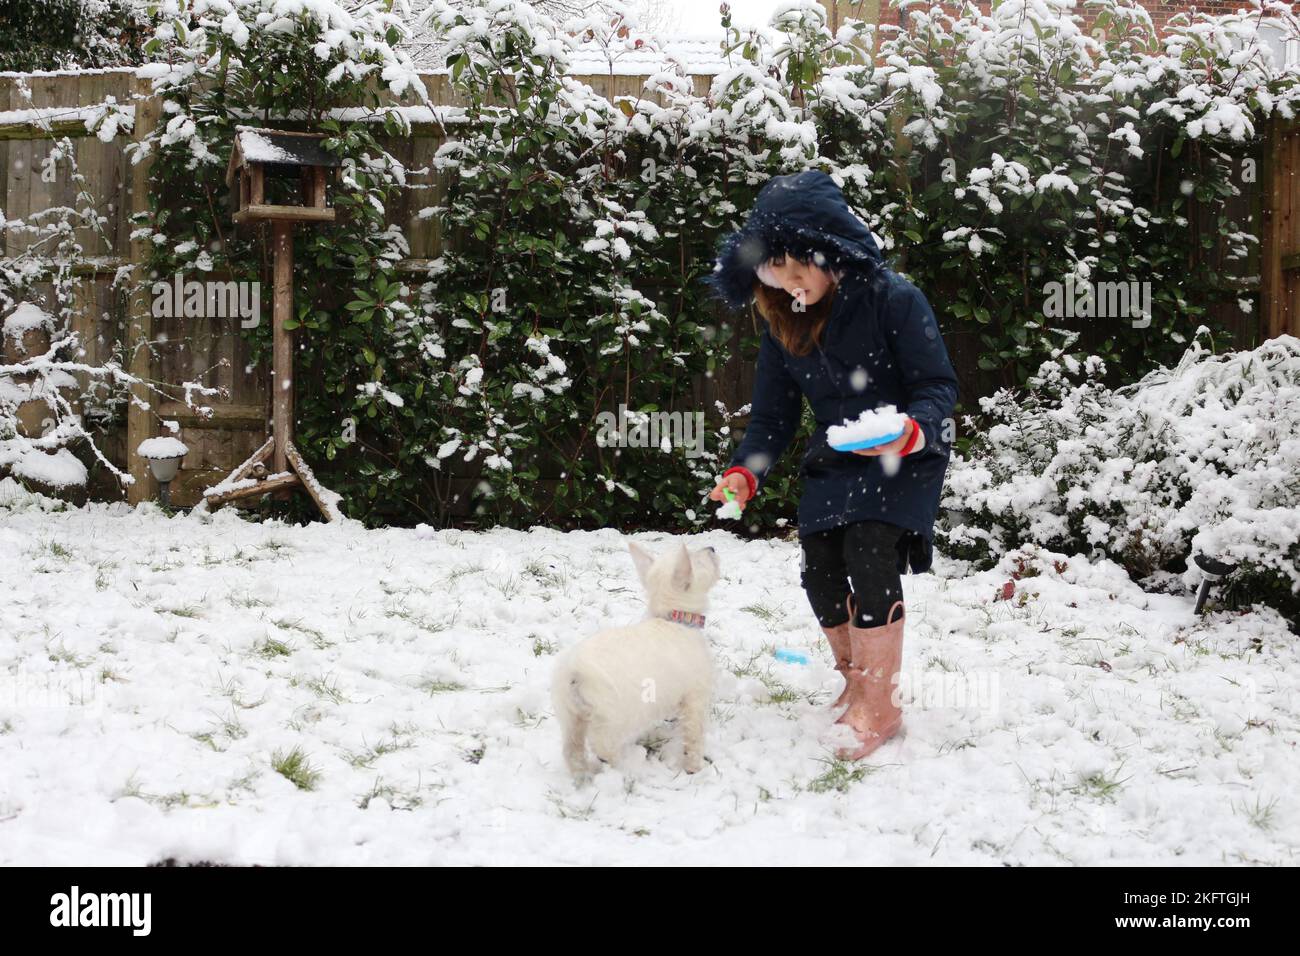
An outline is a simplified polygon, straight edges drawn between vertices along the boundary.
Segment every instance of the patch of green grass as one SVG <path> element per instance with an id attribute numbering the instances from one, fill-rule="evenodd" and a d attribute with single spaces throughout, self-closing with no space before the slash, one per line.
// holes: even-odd
<path id="1" fill-rule="evenodd" d="M 1189 698 L 1174 691 L 1164 689 L 1161 693 L 1161 705 L 1162 711 L 1167 703 L 1174 718 L 1183 721 L 1192 721 L 1197 719 L 1201 716 L 1199 711 Z"/>
<path id="2" fill-rule="evenodd" d="M 948 673 L 961 672 L 961 668 L 945 658 L 938 655 L 933 655 L 927 658 L 927 666 Z"/>
<path id="3" fill-rule="evenodd" d="M 401 740 L 394 738 L 382 739 L 373 746 L 366 746 L 362 751 L 348 752 L 345 756 L 345 760 L 353 767 L 359 769 L 369 769 L 375 760 L 389 753 L 410 749 L 415 745 L 413 741 Z"/>
<path id="4" fill-rule="evenodd" d="M 532 649 L 535 657 L 539 657 L 544 654 L 548 655 L 556 653 L 558 649 L 557 645 L 552 641 L 539 637 L 534 637 Z"/>
<path id="5" fill-rule="evenodd" d="M 71 560 L 74 556 L 72 551 L 65 547 L 61 543 L 51 540 L 44 543 L 40 550 L 41 554 L 66 561 Z"/>
<path id="6" fill-rule="evenodd" d="M 764 674 L 759 677 L 768 693 L 767 702 L 775 704 L 785 704 L 800 701 L 812 702 L 815 695 L 810 692 L 800 691 L 770 674 Z"/>
<path id="7" fill-rule="evenodd" d="M 741 611 L 755 616 L 768 625 L 777 624 L 785 620 L 786 614 L 782 609 L 762 603 L 756 603 L 742 607 Z"/>
<path id="8" fill-rule="evenodd" d="M 431 678 L 427 678 L 417 683 L 417 688 L 427 693 L 431 696 L 435 694 L 461 691 L 466 689 L 465 685 L 455 681 Z"/>
<path id="9" fill-rule="evenodd" d="M 162 608 L 158 609 L 158 613 L 168 614 L 189 619 L 196 619 L 200 617 L 199 610 L 199 605 L 190 604 L 174 608 Z"/>
<path id="10" fill-rule="evenodd" d="M 80 657 L 61 643 L 56 647 L 47 647 L 48 659 L 55 662 L 68 664 L 79 669 L 86 667 L 91 663 L 91 659 Z"/>
<path id="11" fill-rule="evenodd" d="M 561 590 L 566 589 L 569 581 L 566 565 L 557 559 L 551 561 L 540 559 L 532 559 L 523 568 L 524 573 L 530 575 L 540 583 L 549 587 Z"/>
<path id="12" fill-rule="evenodd" d="M 210 730 L 192 735 L 195 740 L 209 745 L 214 751 L 222 752 L 224 748 L 218 746 L 218 738 L 224 737 L 230 740 L 237 740 L 247 736 L 247 732 L 233 712 L 229 717 L 218 717 L 214 727 Z"/>
<path id="13" fill-rule="evenodd" d="M 745 664 L 732 668 L 732 672 L 739 678 L 751 677 L 761 682 L 767 693 L 766 703 L 784 704 L 802 701 L 813 703 L 818 699 L 818 693 L 801 691 L 786 683 L 772 673 L 770 663 L 760 667 L 758 661 L 771 661 L 770 656 L 761 652 L 751 657 Z"/>
<path id="14" fill-rule="evenodd" d="M 546 719 L 545 715 L 525 710 L 521 708 L 516 708 L 514 722 L 516 726 L 535 729 L 541 725 Z"/>
<path id="15" fill-rule="evenodd" d="M 186 566 L 184 561 L 179 559 L 169 559 L 164 557 L 150 562 L 147 566 L 150 571 L 157 572 L 163 572 L 181 569 Z"/>
<path id="16" fill-rule="evenodd" d="M 1079 795 L 1100 799 L 1113 800 L 1115 795 L 1123 784 L 1129 777 L 1120 778 L 1118 774 L 1123 762 L 1112 771 L 1099 771 L 1081 777 L 1076 785 L 1068 790 Z"/>
<path id="17" fill-rule="evenodd" d="M 254 768 L 242 776 L 234 779 L 229 786 L 229 790 L 233 792 L 243 791 L 254 792 L 253 783 L 261 774 L 261 771 Z"/>
<path id="18" fill-rule="evenodd" d="M 482 565 L 467 563 L 451 570 L 447 575 L 446 582 L 449 584 L 466 575 L 482 572 L 484 568 Z"/>
<path id="19" fill-rule="evenodd" d="M 265 697 L 260 698 L 256 701 L 250 702 L 243 696 L 242 689 L 233 686 L 233 683 L 228 689 L 223 687 L 223 695 L 228 697 L 234 706 L 246 710 L 253 709 L 265 703 Z"/>
<path id="20" fill-rule="evenodd" d="M 437 621 L 431 620 L 401 605 L 389 605 L 383 609 L 387 616 L 402 620 L 428 633 L 437 633 L 447 629 L 452 621 L 446 619 Z"/>
<path id="21" fill-rule="evenodd" d="M 110 572 L 117 567 L 116 562 L 108 561 L 101 561 L 94 564 L 96 570 L 95 587 L 98 592 L 106 591 L 111 584 L 111 576 Z"/>
<path id="22" fill-rule="evenodd" d="M 338 687 L 337 679 L 328 677 L 314 677 L 302 682 L 304 686 L 322 698 L 337 704 L 347 703 L 347 698 Z"/>
<path id="23" fill-rule="evenodd" d="M 1261 802 L 1262 798 L 1257 796 L 1252 806 L 1243 802 L 1241 806 L 1241 812 L 1245 814 L 1252 825 L 1261 830 L 1267 832 L 1272 830 L 1276 823 L 1274 812 L 1279 802 L 1278 798 L 1274 798 L 1266 803 Z"/>
<path id="24" fill-rule="evenodd" d="M 942 755 L 963 749 L 974 748 L 976 745 L 972 736 L 944 742 L 936 750 L 937 755 Z"/>
<path id="25" fill-rule="evenodd" d="M 218 806 L 217 802 L 208 798 L 201 802 L 196 803 L 192 802 L 195 796 L 184 790 L 163 794 L 157 794 L 146 792 L 141 785 L 134 772 L 128 779 L 118 797 L 133 797 L 167 810 L 177 807 L 192 807 L 197 808 Z"/>
<path id="26" fill-rule="evenodd" d="M 381 798 L 387 802 L 393 810 L 412 810 L 423 804 L 423 798 L 416 792 L 405 792 L 391 785 L 383 784 L 381 777 L 375 781 L 370 791 L 362 797 L 358 804 L 359 809 L 367 809 L 372 799 Z"/>
<path id="27" fill-rule="evenodd" d="M 832 790 L 842 793 L 847 792 L 850 786 L 863 780 L 875 769 L 868 765 L 831 758 L 822 761 L 828 765 L 824 772 L 809 782 L 807 789 L 815 793 L 824 793 Z"/>
<path id="28" fill-rule="evenodd" d="M 548 795 L 548 800 L 555 807 L 558 815 L 563 819 L 588 820 L 594 812 L 594 806 L 597 796 L 593 795 L 591 802 L 584 807 L 571 805 L 560 795 L 552 791 Z"/>
<path id="29" fill-rule="evenodd" d="M 286 657 L 291 656 L 292 652 L 291 646 L 284 642 L 273 638 L 268 637 L 260 644 L 255 647 L 255 653 L 262 657 L 269 659 L 273 659 L 277 657 Z"/>
<path id="30" fill-rule="evenodd" d="M 315 789 L 321 778 L 321 773 L 310 765 L 307 755 L 297 746 L 286 754 L 277 750 L 272 754 L 271 763 L 274 770 L 283 776 L 301 790 L 310 791 Z"/>
<path id="31" fill-rule="evenodd" d="M 510 574 L 502 581 L 492 581 L 493 585 L 501 594 L 504 599 L 508 600 L 521 594 L 522 582 L 515 574 Z"/>
<path id="32" fill-rule="evenodd" d="M 302 619 L 291 620 L 282 618 L 282 619 L 273 620 L 273 624 L 283 630 L 293 630 L 306 635 L 311 638 L 314 645 L 319 649 L 323 649 L 332 645 L 321 631 L 302 624 Z"/>

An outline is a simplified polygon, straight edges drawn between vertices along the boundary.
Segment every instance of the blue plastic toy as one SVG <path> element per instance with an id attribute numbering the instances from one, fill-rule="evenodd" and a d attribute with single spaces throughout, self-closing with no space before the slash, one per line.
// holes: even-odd
<path id="1" fill-rule="evenodd" d="M 784 662 L 805 665 L 810 663 L 809 658 L 804 654 L 800 652 L 788 649 L 779 649 L 773 652 L 776 659 Z"/>
<path id="2" fill-rule="evenodd" d="M 895 434 L 860 440 L 855 442 L 839 445 L 832 444 L 831 447 L 839 451 L 851 451 L 874 447 L 895 441 L 901 437 L 905 433 L 905 429 Z"/>

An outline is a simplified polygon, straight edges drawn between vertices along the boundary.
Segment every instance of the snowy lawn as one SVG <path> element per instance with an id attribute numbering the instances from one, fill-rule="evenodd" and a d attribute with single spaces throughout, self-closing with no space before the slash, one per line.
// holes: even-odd
<path id="1" fill-rule="evenodd" d="M 799 585 L 799 547 L 790 541 L 745 542 L 721 528 L 688 540 L 719 548 L 723 570 L 706 630 L 715 652 L 718 687 L 703 773 L 678 772 L 679 747 L 670 727 L 577 791 L 564 772 L 547 686 L 555 652 L 603 625 L 630 622 L 643 614 L 632 563 L 618 532 L 363 530 L 356 526 L 250 524 L 232 511 L 166 518 L 155 507 L 96 506 L 50 513 L 8 479 L 0 484 L 0 864 L 141 864 L 165 858 L 272 864 L 586 863 L 1295 864 L 1300 858 L 1300 707 L 1297 639 L 1272 612 L 1192 621 L 1190 599 L 1144 594 L 1116 566 L 1045 554 L 1028 559 L 1010 600 L 997 600 L 1017 561 L 975 576 L 941 560 L 937 574 L 906 577 L 905 733 L 859 765 L 835 764 L 824 708 L 840 681 Z M 774 660 L 776 647 L 810 653 L 809 666 Z M 655 552 L 679 539 L 646 533 L 635 537 Z"/>

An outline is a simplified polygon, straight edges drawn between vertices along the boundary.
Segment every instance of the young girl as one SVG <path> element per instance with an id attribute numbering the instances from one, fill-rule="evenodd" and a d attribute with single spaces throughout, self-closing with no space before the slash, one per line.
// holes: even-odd
<path id="1" fill-rule="evenodd" d="M 833 708 L 848 704 L 838 721 L 851 727 L 860 745 L 840 752 L 841 759 L 861 759 L 897 733 L 902 713 L 893 694 L 901 667 L 903 627 L 901 572 L 927 570 L 932 562 L 933 529 L 950 452 L 957 381 L 930 305 L 920 290 L 886 266 L 874 239 L 827 173 L 811 170 L 773 178 L 761 189 L 744 228 L 724 239 L 713 274 L 704 281 L 734 309 L 755 301 L 764 320 L 749 423 L 731 462 L 709 498 L 723 500 L 725 487 L 734 490 L 741 508 L 761 490 L 771 469 L 790 442 L 801 420 L 802 398 L 807 397 L 818 423 L 801 463 L 798 528 L 802 551 L 801 583 L 846 683 Z M 853 452 L 837 452 L 827 444 L 827 429 L 887 404 L 907 415 L 905 433 L 891 444 Z"/>

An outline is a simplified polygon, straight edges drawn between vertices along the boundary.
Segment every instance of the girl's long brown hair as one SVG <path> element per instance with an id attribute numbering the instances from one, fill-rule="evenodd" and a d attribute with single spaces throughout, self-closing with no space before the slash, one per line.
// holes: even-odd
<path id="1" fill-rule="evenodd" d="M 767 322 L 774 337 L 791 354 L 802 356 L 809 354 L 815 345 L 819 346 L 822 333 L 830 317 L 838 281 L 833 279 L 832 284 L 825 295 L 815 303 L 801 312 L 794 311 L 795 298 L 783 289 L 770 287 L 756 278 L 753 286 L 754 296 L 759 312 Z"/>

